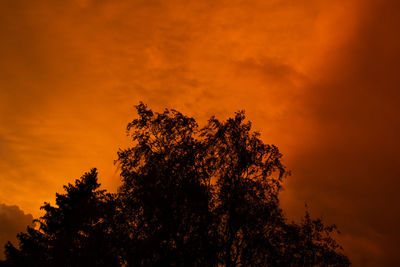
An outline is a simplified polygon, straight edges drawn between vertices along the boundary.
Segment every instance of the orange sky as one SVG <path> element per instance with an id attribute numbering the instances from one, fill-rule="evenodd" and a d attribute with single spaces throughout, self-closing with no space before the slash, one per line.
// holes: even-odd
<path id="1" fill-rule="evenodd" d="M 129 145 L 124 126 L 135 116 L 133 106 L 142 100 L 152 108 L 159 111 L 166 107 L 177 109 L 196 118 L 201 124 L 213 114 L 225 119 L 239 109 L 245 109 L 256 130 L 261 131 L 264 142 L 278 144 L 293 175 L 285 181 L 282 203 L 289 216 L 294 218 L 303 213 L 305 201 L 314 215 L 322 216 L 328 223 L 336 223 L 342 231 L 340 239 L 355 266 L 389 266 L 400 265 L 398 257 L 400 232 L 399 159 L 400 76 L 398 70 L 400 59 L 400 2 L 396 0 L 310 0 L 306 1 L 280 0 L 239 1 L 235 0 L 170 1 L 52 0 L 5 0 L 0 3 L 0 201 L 0 219 L 22 216 L 20 211 L 9 205 L 16 205 L 26 213 L 40 216 L 39 207 L 44 201 L 52 201 L 56 191 L 62 191 L 62 185 L 75 179 L 92 167 L 98 167 L 102 184 L 112 191 L 119 185 L 118 171 L 113 164 L 118 148 Z M 3 232 L 12 230 L 2 225 Z"/>

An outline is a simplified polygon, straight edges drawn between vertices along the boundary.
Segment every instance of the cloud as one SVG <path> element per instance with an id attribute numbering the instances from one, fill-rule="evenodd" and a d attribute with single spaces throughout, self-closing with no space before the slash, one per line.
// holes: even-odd
<path id="1" fill-rule="evenodd" d="M 285 75 L 284 71 L 298 72 L 290 65 L 289 56 L 297 53 L 289 44 L 294 37 L 299 47 L 306 47 L 298 32 L 309 33 L 308 27 L 315 16 L 315 7 L 299 5 L 292 6 L 283 1 L 255 1 L 253 6 L 240 1 L 227 5 L 223 2 L 141 1 L 125 2 L 103 1 L 36 1 L 19 0 L 0 4 L 0 34 L 4 41 L 0 45 L 0 133 L 1 139 L 0 150 L 4 159 L 0 178 L 14 194 L 9 190 L 0 190 L 0 201 L 10 201 L 37 215 L 42 202 L 51 200 L 63 184 L 79 176 L 85 171 L 95 166 L 104 171 L 103 185 L 115 189 L 119 182 L 113 163 L 118 148 L 127 144 L 124 127 L 133 117 L 133 106 L 141 100 L 158 109 L 169 107 L 179 109 L 202 120 L 214 114 L 225 117 L 236 110 L 256 106 L 266 112 L 274 113 L 273 108 L 264 108 L 263 100 L 279 94 L 278 83 L 290 84 L 279 79 L 291 78 Z M 307 17 L 306 21 L 296 24 L 279 18 L 290 15 L 296 18 Z M 265 11 L 255 13 L 254 17 L 246 15 L 242 11 L 254 12 L 258 9 Z M 274 92 L 268 90 L 267 82 L 275 85 Z M 274 71 L 280 72 L 282 77 L 273 78 Z M 251 114 L 262 114 L 256 109 L 252 109 Z M 281 7 L 287 7 L 289 11 L 285 12 Z M 255 98 L 260 92 L 263 97 Z"/>
<path id="2" fill-rule="evenodd" d="M 17 206 L 11 206 L 4 204 L 0 204 L 0 243 L 2 247 L 10 240 L 14 245 L 17 245 L 17 240 L 16 235 L 20 232 L 25 232 L 28 225 L 32 225 L 33 218 L 31 214 L 26 214 Z M 3 258 L 3 248 L 0 254 L 0 257 Z"/>
<path id="3" fill-rule="evenodd" d="M 308 134 L 300 137 L 297 141 L 304 144 L 297 150 L 292 152 L 294 157 L 291 165 L 294 175 L 288 180 L 287 188 L 292 198 L 291 211 L 298 210 L 304 200 L 310 203 L 317 213 L 322 214 L 339 225 L 346 234 L 344 238 L 344 247 L 350 252 L 356 266 L 394 266 L 400 264 L 396 255 L 398 248 L 397 241 L 400 237 L 398 226 L 400 222 L 400 209 L 396 203 L 400 201 L 397 193 L 400 161 L 398 156 L 400 127 L 398 121 L 400 114 L 400 97 L 398 87 L 400 80 L 398 73 L 400 40 L 396 33 L 400 25 L 400 20 L 397 13 L 400 7 L 399 1 L 381 1 L 378 3 L 368 2 L 364 9 L 356 31 L 352 35 L 347 44 L 332 51 L 334 59 L 327 61 L 319 76 L 308 85 L 308 90 L 301 102 L 301 109 L 305 110 L 310 125 L 307 129 Z"/>
<path id="4" fill-rule="evenodd" d="M 397 245 L 399 216 L 397 191 L 399 137 L 399 78 L 398 74 L 400 38 L 396 33 L 400 23 L 396 12 L 400 7 L 396 0 L 370 1 L 297 1 L 285 0 L 263 1 L 107 1 L 83 1 L 17 0 L 1 2 L 0 7 L 0 121 L 0 181 L 4 185 L 0 190 L 0 202 L 14 203 L 37 217 L 41 203 L 54 199 L 54 193 L 92 167 L 99 167 L 101 181 L 106 188 L 115 189 L 120 182 L 113 161 L 119 148 L 129 144 L 124 134 L 126 125 L 134 115 L 132 106 L 142 100 L 153 109 L 174 108 L 197 118 L 201 123 L 214 114 L 220 118 L 231 116 L 234 111 L 245 109 L 249 118 L 267 143 L 276 143 L 285 156 L 285 163 L 294 174 L 286 180 L 283 205 L 291 217 L 302 213 L 306 201 L 313 213 L 339 225 L 345 248 L 356 266 L 374 266 L 395 265 Z"/>

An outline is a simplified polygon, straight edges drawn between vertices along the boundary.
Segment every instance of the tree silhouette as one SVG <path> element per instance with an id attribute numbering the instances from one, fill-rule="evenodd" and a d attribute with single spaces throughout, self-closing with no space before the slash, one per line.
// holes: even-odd
<path id="1" fill-rule="evenodd" d="M 235 117 L 223 123 L 214 118 L 210 120 L 208 125 L 201 130 L 201 136 L 204 136 L 208 148 L 207 159 L 214 163 L 210 173 L 216 183 L 212 185 L 216 194 L 214 196 L 216 204 L 213 215 L 217 218 L 217 224 L 214 228 L 217 232 L 219 243 L 219 263 L 226 266 L 263 266 L 267 263 L 276 265 L 280 256 L 281 233 L 280 229 L 284 223 L 278 200 L 278 193 L 281 186 L 281 181 L 286 172 L 280 161 L 281 155 L 275 146 L 265 145 L 259 138 L 259 134 L 250 132 L 251 126 L 250 122 L 244 123 L 244 112 L 238 112 Z"/>
<path id="2" fill-rule="evenodd" d="M 140 118 L 134 121 L 128 125 L 128 131 L 136 145 L 131 148 L 119 152 L 119 162 L 122 172 L 123 184 L 120 191 L 120 197 L 123 204 L 122 214 L 126 217 L 124 230 L 130 234 L 129 247 L 127 262 L 133 266 L 204 266 L 216 264 L 216 253 L 216 240 L 212 235 L 213 220 L 212 205 L 212 189 L 209 185 L 211 178 L 204 167 L 204 157 L 207 152 L 204 143 L 197 138 L 198 131 L 196 122 L 176 111 L 166 111 L 161 114 L 155 114 L 141 103 L 137 108 Z"/>
<path id="3" fill-rule="evenodd" d="M 112 231 L 112 222 L 115 210 L 113 196 L 109 194 L 105 194 L 105 190 L 98 190 L 100 185 L 97 181 L 97 169 L 93 169 L 75 181 L 75 185 L 69 184 L 64 187 L 66 194 L 56 194 L 56 208 L 47 203 L 40 208 L 45 211 L 45 215 L 36 221 L 38 228 L 27 227 L 27 233 L 18 234 L 19 248 L 14 247 L 10 242 L 6 246 L 6 266 L 119 266 L 120 261 L 116 254 Z"/>
<path id="4" fill-rule="evenodd" d="M 46 203 L 42 208 L 47 212 L 39 221 L 39 229 L 29 228 L 18 236 L 20 243 L 18 249 L 10 243 L 6 245 L 6 266 L 350 266 L 350 261 L 341 253 L 341 248 L 331 236 L 337 226 L 325 226 L 321 219 L 312 219 L 307 211 L 300 224 L 287 221 L 279 205 L 279 195 L 283 180 L 288 173 L 281 161 L 282 156 L 276 146 L 264 144 L 257 133 L 251 131 L 251 123 L 246 121 L 244 112 L 237 112 L 234 117 L 222 122 L 212 117 L 206 126 L 199 128 L 195 120 L 175 110 L 166 110 L 161 113 L 154 112 L 142 103 L 136 106 L 139 117 L 128 124 L 127 131 L 134 145 L 118 152 L 117 162 L 121 171 L 122 184 L 117 194 L 107 194 L 102 190 L 98 190 L 97 173 L 94 169 L 72 185 L 65 186 L 67 194 L 57 195 L 56 208 Z"/>

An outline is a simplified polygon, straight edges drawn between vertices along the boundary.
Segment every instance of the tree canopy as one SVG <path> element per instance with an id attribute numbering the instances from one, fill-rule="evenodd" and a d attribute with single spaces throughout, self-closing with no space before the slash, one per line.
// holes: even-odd
<path id="1" fill-rule="evenodd" d="M 119 150 L 116 162 L 121 170 L 122 184 L 115 195 L 100 189 L 95 168 L 72 184 L 64 187 L 66 194 L 56 194 L 56 207 L 46 203 L 42 207 L 46 214 L 37 221 L 37 227 L 28 227 L 27 232 L 18 234 L 19 243 L 17 247 L 10 243 L 5 246 L 6 260 L 1 263 L 5 266 L 349 266 L 350 262 L 332 236 L 337 231 L 335 225 L 325 226 L 321 219 L 313 219 L 307 211 L 301 223 L 290 222 L 286 219 L 279 203 L 279 195 L 283 180 L 288 173 L 281 161 L 282 156 L 276 146 L 263 143 L 258 132 L 251 131 L 251 123 L 246 120 L 244 112 L 237 112 L 234 117 L 222 122 L 213 116 L 205 126 L 200 128 L 195 120 L 175 110 L 166 110 L 161 113 L 154 112 L 141 102 L 136 108 L 139 116 L 128 124 L 127 132 L 132 140 L 132 147 Z"/>

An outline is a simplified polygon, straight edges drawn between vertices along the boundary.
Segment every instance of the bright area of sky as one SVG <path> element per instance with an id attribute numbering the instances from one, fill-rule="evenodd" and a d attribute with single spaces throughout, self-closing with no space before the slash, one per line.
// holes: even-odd
<path id="1" fill-rule="evenodd" d="M 133 106 L 142 100 L 155 110 L 174 108 L 195 117 L 201 125 L 213 114 L 222 119 L 232 116 L 235 111 L 245 109 L 256 130 L 261 130 L 263 141 L 277 145 L 284 155 L 285 164 L 293 172 L 284 185 L 281 204 L 292 219 L 302 215 L 306 202 L 312 214 L 322 216 L 329 223 L 336 223 L 343 233 L 339 238 L 355 266 L 400 266 L 398 255 L 400 232 L 399 155 L 400 77 L 397 72 L 400 61 L 400 1 L 394 0 L 318 0 L 303 1 L 283 0 L 227 1 L 223 0 L 185 1 L 178 0 L 90 1 L 13 0 L 0 2 L 0 204 L 0 236 L 8 238 L 16 232 L 13 221 L 30 221 L 32 217 L 22 214 L 40 215 L 39 206 L 45 201 L 54 202 L 54 193 L 62 191 L 62 185 L 72 181 L 93 167 L 98 167 L 103 187 L 114 191 L 119 183 L 118 168 L 113 164 L 118 148 L 130 145 L 125 133 L 125 125 L 135 117 Z"/>

